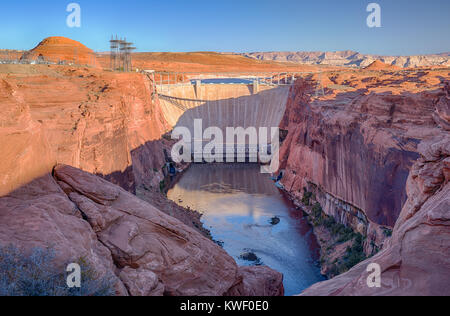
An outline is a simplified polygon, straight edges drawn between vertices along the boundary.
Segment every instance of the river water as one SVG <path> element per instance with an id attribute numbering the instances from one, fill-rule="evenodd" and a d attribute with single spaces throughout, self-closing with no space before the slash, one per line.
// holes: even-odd
<path id="1" fill-rule="evenodd" d="M 276 186 L 267 174 L 261 174 L 259 165 L 254 164 L 193 164 L 167 194 L 169 198 L 180 205 L 199 211 L 203 214 L 202 221 L 205 227 L 211 230 L 213 238 L 221 243 L 226 251 L 236 260 L 239 265 L 266 265 L 284 274 L 284 283 L 286 295 L 295 295 L 315 283 L 324 280 L 320 273 L 317 262 L 319 255 L 317 243 L 310 227 L 303 216 Z"/>

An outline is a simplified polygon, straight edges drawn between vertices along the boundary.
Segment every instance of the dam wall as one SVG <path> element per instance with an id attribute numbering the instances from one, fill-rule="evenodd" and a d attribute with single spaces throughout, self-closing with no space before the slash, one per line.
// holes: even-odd
<path id="1" fill-rule="evenodd" d="M 284 115 L 290 88 L 289 85 L 280 86 L 236 84 L 213 84 L 195 85 L 187 84 L 185 85 L 159 86 L 158 91 L 161 107 L 166 120 L 174 127 L 187 127 L 194 136 L 194 120 L 202 118 L 203 130 L 209 127 L 219 127 L 225 135 L 227 127 L 242 127 L 246 129 L 250 127 L 267 127 L 269 132 L 272 127 L 278 127 Z"/>

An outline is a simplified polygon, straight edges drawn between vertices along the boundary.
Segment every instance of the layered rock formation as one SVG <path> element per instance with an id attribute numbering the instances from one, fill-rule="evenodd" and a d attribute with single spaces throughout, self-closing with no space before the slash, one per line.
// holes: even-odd
<path id="1" fill-rule="evenodd" d="M 450 233 L 450 138 L 449 134 L 424 142 L 419 146 L 420 158 L 413 166 L 407 183 L 408 199 L 395 226 L 392 238 L 387 243 L 385 247 L 379 254 L 368 260 L 361 263 L 348 272 L 331 280 L 317 284 L 303 292 L 303 295 L 325 296 L 334 295 L 375 295 L 414 296 L 418 295 L 435 296 L 450 296 L 450 259 L 449 255 Z M 372 270 L 366 271 L 370 264 L 378 264 L 381 268 L 381 287 L 369 287 L 367 280 L 373 281 Z"/>
<path id="2" fill-rule="evenodd" d="M 158 187 L 162 178 L 161 169 L 165 162 L 161 137 L 170 127 L 163 115 L 151 83 L 146 77 L 140 74 L 117 74 L 84 68 L 74 68 L 62 66 L 24 65 L 8 65 L 12 68 L 12 73 L 0 75 L 0 97 L 2 110 L 0 114 L 0 144 L 7 156 L 0 168 L 0 195 L 4 195 L 39 176 L 51 171 L 52 166 L 56 163 L 63 163 L 103 176 L 131 192 L 135 192 L 135 187 L 144 184 L 148 187 Z"/>
<path id="3" fill-rule="evenodd" d="M 266 61 L 270 61 L 289 62 L 302 64 L 338 66 L 366 67 L 377 60 L 387 64 L 405 68 L 435 66 L 446 67 L 450 66 L 450 53 L 437 54 L 431 55 L 405 56 L 386 56 L 361 54 L 353 51 L 339 51 L 335 52 L 262 52 L 246 53 L 242 55 L 256 59 Z"/>
<path id="4" fill-rule="evenodd" d="M 44 247 L 53 246 L 58 256 L 56 261 L 63 272 L 65 262 L 76 262 L 80 257 L 89 262 L 100 275 L 113 275 L 116 279 L 116 290 L 118 295 L 138 295 L 167 296 L 180 295 L 188 296 L 207 295 L 283 295 L 282 275 L 267 268 L 238 268 L 235 262 L 222 248 L 174 218 L 167 215 L 123 189 L 93 175 L 72 167 L 60 165 L 54 169 L 53 175 L 47 174 L 14 191 L 0 199 L 0 244 L 4 245 L 13 244 L 25 250 L 35 247 Z"/>
<path id="5" fill-rule="evenodd" d="M 446 121 L 446 111 L 449 107 L 448 85 L 444 86 L 445 78 L 449 78 L 448 71 L 432 71 L 403 74 L 389 72 L 375 77 L 370 72 L 358 71 L 354 72 L 329 74 L 328 79 L 333 83 L 327 85 L 325 96 L 313 98 L 315 86 L 306 80 L 299 81 L 292 91 L 281 128 L 288 130 L 288 135 L 281 149 L 282 169 L 286 169 L 283 184 L 295 199 L 302 200 L 305 190 L 313 193 L 327 215 L 334 217 L 336 221 L 352 228 L 366 237 L 365 250 L 368 255 L 381 248 L 386 237 L 384 227 L 393 227 L 406 200 L 406 181 L 412 165 L 419 157 L 417 146 L 422 140 L 445 133 L 435 120 Z"/>

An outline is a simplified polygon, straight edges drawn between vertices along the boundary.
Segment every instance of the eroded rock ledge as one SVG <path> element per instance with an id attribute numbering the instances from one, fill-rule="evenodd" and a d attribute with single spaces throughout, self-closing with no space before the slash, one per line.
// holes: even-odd
<path id="1" fill-rule="evenodd" d="M 52 244 L 58 256 L 57 262 L 62 263 L 74 261 L 79 258 L 86 258 L 101 275 L 111 274 L 117 277 L 116 289 L 118 295 L 159 295 L 182 296 L 263 295 L 267 296 L 284 294 L 281 274 L 265 267 L 245 268 L 238 267 L 235 261 L 220 247 L 180 221 L 167 215 L 123 189 L 98 177 L 75 168 L 59 164 L 54 170 L 53 175 L 46 175 L 38 179 L 0 199 L 0 244 L 4 245 L 13 244 L 24 250 L 34 247 L 46 247 Z"/>

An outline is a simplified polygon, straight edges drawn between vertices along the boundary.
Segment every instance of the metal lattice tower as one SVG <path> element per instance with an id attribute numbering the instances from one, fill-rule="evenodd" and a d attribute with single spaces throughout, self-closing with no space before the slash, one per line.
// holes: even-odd
<path id="1" fill-rule="evenodd" d="M 126 37 L 124 40 L 120 40 L 119 43 L 120 64 L 122 64 L 118 67 L 125 72 L 128 72 L 132 70 L 131 53 L 132 51 L 136 49 L 131 42 L 127 42 Z"/>
<path id="2" fill-rule="evenodd" d="M 118 65 L 117 66 L 119 51 L 119 43 L 120 41 L 116 34 L 115 39 L 112 35 L 110 42 L 110 66 L 113 71 L 114 71 L 117 69 Z"/>

